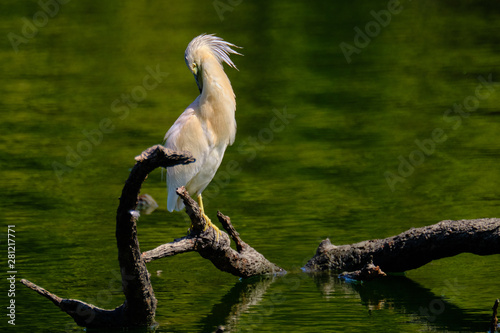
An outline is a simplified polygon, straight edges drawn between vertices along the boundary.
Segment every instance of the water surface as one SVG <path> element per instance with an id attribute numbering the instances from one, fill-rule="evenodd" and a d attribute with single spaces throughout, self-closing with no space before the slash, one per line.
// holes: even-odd
<path id="1" fill-rule="evenodd" d="M 220 271 L 194 253 L 148 263 L 158 303 L 158 332 L 214 331 L 221 324 L 235 332 L 402 331 L 486 331 L 491 307 L 500 294 L 498 283 L 500 257 L 464 255 L 440 260 L 401 276 L 356 286 L 339 281 L 334 274 L 306 275 L 300 269 L 325 237 L 337 245 L 395 235 L 409 228 L 424 226 L 448 219 L 499 217 L 500 85 L 483 82 L 498 81 L 500 57 L 500 5 L 493 1 L 457 1 L 403 1 L 383 18 L 389 2 L 314 3 L 303 1 L 231 1 L 223 12 L 211 2 L 163 2 L 111 1 L 96 3 L 72 1 L 58 7 L 45 22 L 36 1 L 6 1 L 2 6 L 0 61 L 1 164 L 4 241 L 8 224 L 16 224 L 17 277 L 28 279 L 63 297 L 76 298 L 109 309 L 122 303 L 114 231 L 114 218 L 120 192 L 135 157 L 148 147 L 161 142 L 166 131 L 197 93 L 196 85 L 183 60 L 185 46 L 195 36 L 207 31 L 243 47 L 244 57 L 232 57 L 239 70 L 226 69 L 236 94 L 238 131 L 235 144 L 228 149 L 218 175 L 205 191 L 206 209 L 214 220 L 218 209 L 229 215 L 244 240 L 289 272 L 288 276 L 244 281 Z M 184 235 L 188 226 L 184 214 L 166 212 L 166 191 L 160 170 L 155 170 L 142 188 L 161 204 L 153 214 L 141 216 L 138 228 L 142 251 Z M 81 332 L 68 316 L 17 283 L 17 332 Z M 142 80 L 153 71 L 157 73 L 156 87 L 146 90 Z M 270 130 L 272 118 L 288 114 L 279 130 Z M 27 21 L 38 25 L 36 35 L 24 27 Z M 17 45 L 8 39 L 11 33 L 25 39 Z M 340 44 L 357 48 L 347 57 Z M 0 325 L 13 330 L 3 318 Z M 9 302 L 2 291 L 2 304 Z M 362 40 L 360 30 L 370 39 Z M 228 167 L 237 164 L 237 173 Z"/>

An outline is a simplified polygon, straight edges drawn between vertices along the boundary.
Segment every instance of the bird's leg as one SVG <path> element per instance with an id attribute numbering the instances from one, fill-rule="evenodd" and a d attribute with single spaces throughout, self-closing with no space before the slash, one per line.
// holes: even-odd
<path id="1" fill-rule="evenodd" d="M 197 197 L 201 212 L 206 221 L 206 224 L 204 230 L 205 232 L 208 227 L 212 227 L 216 232 L 216 241 L 218 241 L 219 237 L 221 234 L 221 232 L 217 226 L 212 223 L 209 217 L 205 214 L 203 205 L 202 196 L 200 193 Z"/>

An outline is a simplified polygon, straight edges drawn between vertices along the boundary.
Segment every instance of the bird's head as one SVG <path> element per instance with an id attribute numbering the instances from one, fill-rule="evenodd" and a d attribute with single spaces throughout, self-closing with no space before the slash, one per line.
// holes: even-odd
<path id="1" fill-rule="evenodd" d="M 194 38 L 188 45 L 185 52 L 185 60 L 188 67 L 194 76 L 201 94 L 203 87 L 203 68 L 204 62 L 211 58 L 216 59 L 220 65 L 224 62 L 231 67 L 237 69 L 229 56 L 231 54 L 235 54 L 242 55 L 231 47 L 238 48 L 240 47 L 225 41 L 223 39 L 212 34 L 203 34 Z"/>

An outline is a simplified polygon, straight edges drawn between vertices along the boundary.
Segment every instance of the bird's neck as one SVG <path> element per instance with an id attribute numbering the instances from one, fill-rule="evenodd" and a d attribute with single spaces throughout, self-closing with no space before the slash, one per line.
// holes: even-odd
<path id="1" fill-rule="evenodd" d="M 200 98 L 200 116 L 206 120 L 210 130 L 214 133 L 214 137 L 219 141 L 228 144 L 232 144 L 236 132 L 235 115 L 236 103 L 234 93 L 230 81 L 224 71 L 222 66 L 214 58 L 213 61 L 206 61 L 204 65 L 202 78 L 203 80 L 203 89 Z"/>

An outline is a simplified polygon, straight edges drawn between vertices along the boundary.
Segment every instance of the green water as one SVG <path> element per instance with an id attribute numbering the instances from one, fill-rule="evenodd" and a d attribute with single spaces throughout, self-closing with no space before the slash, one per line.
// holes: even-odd
<path id="1" fill-rule="evenodd" d="M 15 225 L 17 279 L 26 278 L 62 297 L 75 298 L 109 309 L 122 303 L 114 228 L 117 199 L 136 156 L 148 147 L 161 142 L 166 131 L 197 93 L 197 86 L 182 59 L 187 42 L 203 32 L 214 33 L 242 47 L 243 57 L 232 57 L 239 70 L 226 69 L 236 94 L 238 131 L 235 144 L 228 149 L 218 175 L 204 193 L 208 214 L 214 218 L 218 209 L 229 216 L 245 241 L 290 273 L 283 278 L 243 281 L 220 271 L 193 252 L 147 264 L 158 301 L 158 332 L 214 331 L 221 324 L 236 332 L 355 332 L 486 331 L 493 301 L 500 296 L 500 257 L 464 255 L 437 261 L 401 276 L 356 286 L 341 282 L 332 274 L 309 276 L 300 270 L 322 239 L 329 237 L 335 245 L 388 236 L 447 219 L 499 218 L 500 84 L 481 82 L 500 81 L 500 4 L 495 1 L 403 1 L 399 5 L 386 1 L 327 2 L 285 1 L 218 1 L 191 1 L 175 2 L 111 1 L 95 2 L 71 1 L 48 8 L 45 15 L 37 1 L 11 1 L 1 3 L 0 81 L 2 213 L 2 269 L 7 276 L 7 225 Z M 16 283 L 16 328 L 8 324 L 4 309 L 0 327 L 19 332 L 82 332 L 71 319 L 47 300 Z M 138 227 L 141 250 L 148 250 L 185 234 L 188 224 L 183 214 L 166 212 L 166 193 L 160 169 L 154 171 L 142 188 L 161 204 L 153 214 L 141 216 Z M 8 284 L 4 278 L 0 300 L 2 309 L 9 305 Z M 340 43 L 352 45 L 346 58 Z M 361 38 L 355 27 L 371 36 Z M 156 79 L 143 80 L 154 71 Z M 382 20 L 377 24 L 371 10 Z"/>

